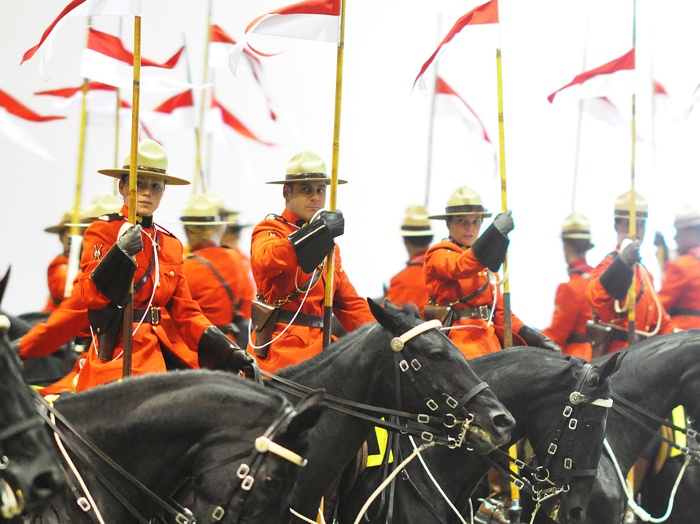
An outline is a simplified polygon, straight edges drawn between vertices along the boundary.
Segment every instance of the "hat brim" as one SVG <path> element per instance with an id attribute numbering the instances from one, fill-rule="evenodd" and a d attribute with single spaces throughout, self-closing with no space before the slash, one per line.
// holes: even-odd
<path id="1" fill-rule="evenodd" d="M 69 224 L 60 224 L 62 225 L 57 225 L 45 228 L 43 232 L 54 234 L 60 234 L 61 232 L 69 227 Z"/>
<path id="2" fill-rule="evenodd" d="M 266 184 L 277 184 L 281 185 L 290 183 L 290 184 L 294 183 L 307 182 L 314 182 L 321 181 L 326 182 L 326 185 L 330 185 L 331 181 L 328 177 L 318 177 L 316 178 L 307 178 L 295 180 L 279 180 L 266 182 Z M 347 182 L 346 180 L 338 179 L 337 184 L 346 184 Z"/>
<path id="3" fill-rule="evenodd" d="M 493 213 L 485 212 L 456 212 L 454 213 L 447 213 L 439 215 L 434 215 L 428 216 L 428 219 L 434 220 L 441 219 L 446 219 L 450 217 L 459 216 L 472 216 L 491 217 Z"/>
<path id="4" fill-rule="evenodd" d="M 691 219 L 693 220 L 681 221 L 680 221 L 673 225 L 677 229 L 685 229 L 692 228 L 700 226 L 700 219 Z"/>
<path id="5" fill-rule="evenodd" d="M 399 234 L 404 237 L 414 237 L 429 236 L 433 236 L 437 233 L 432 229 L 424 230 L 408 230 L 400 229 Z"/>
<path id="6" fill-rule="evenodd" d="M 174 185 L 190 185 L 190 182 L 184 179 L 165 174 L 156 173 L 152 171 L 137 170 L 137 175 L 141 175 L 155 177 L 163 179 L 167 184 Z M 106 169 L 98 170 L 98 173 L 112 177 L 121 179 L 122 176 L 126 174 L 130 174 L 130 170 L 121 168 L 122 169 Z"/>

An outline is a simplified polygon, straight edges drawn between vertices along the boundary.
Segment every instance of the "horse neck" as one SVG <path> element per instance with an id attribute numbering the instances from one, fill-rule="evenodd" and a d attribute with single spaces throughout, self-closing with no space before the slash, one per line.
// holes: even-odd
<path id="1" fill-rule="evenodd" d="M 613 392 L 645 410 L 662 417 L 667 416 L 676 405 L 683 404 L 690 414 L 697 412 L 700 389 L 700 361 L 697 347 L 700 337 L 685 332 L 652 339 L 640 348 L 630 350 L 623 360 L 620 369 L 611 377 Z M 614 409 L 608 414 L 606 436 L 621 466 L 629 468 L 638 454 L 653 436 Z M 659 424 L 650 421 L 641 415 L 633 415 L 635 419 L 654 429 L 658 428 Z"/>
<path id="2" fill-rule="evenodd" d="M 394 354 L 389 345 L 389 335 L 378 325 L 374 325 L 366 331 L 347 335 L 327 348 L 323 353 L 300 364 L 279 371 L 280 376 L 313 389 L 324 389 L 328 394 L 352 401 L 365 403 L 380 407 L 395 407 L 394 388 L 390 386 L 394 380 Z"/>
<path id="3" fill-rule="evenodd" d="M 518 348 L 496 353 L 470 361 L 472 367 L 481 378 L 490 385 L 491 389 L 512 414 L 517 423 L 511 438 L 512 443 L 523 437 L 528 422 L 532 420 L 535 410 L 549 409 L 556 405 L 562 404 L 564 398 L 574 389 L 576 382 L 572 371 L 573 367 L 569 361 L 556 354 L 549 354 L 541 350 L 529 348 Z M 559 397 L 563 400 L 553 400 Z"/>
<path id="4" fill-rule="evenodd" d="M 203 372 L 191 372 L 193 377 L 188 377 L 189 373 L 179 373 L 181 377 L 165 376 L 155 384 L 148 383 L 146 387 L 131 387 L 131 382 L 123 382 L 121 392 L 113 389 L 83 393 L 58 404 L 57 408 L 73 425 L 79 433 L 89 439 L 129 472 L 137 469 L 144 474 L 141 478 L 144 483 L 166 478 L 169 484 L 179 484 L 190 474 L 196 451 L 212 436 L 225 437 L 229 434 L 242 442 L 251 443 L 266 428 L 260 428 L 260 420 L 268 420 L 279 406 L 277 401 L 267 400 L 260 403 L 254 395 L 249 401 L 225 402 L 213 384 L 193 375 Z M 183 388 L 182 377 L 192 383 Z M 271 399 L 259 393 L 259 398 Z M 248 415 L 244 410 L 252 410 Z"/>

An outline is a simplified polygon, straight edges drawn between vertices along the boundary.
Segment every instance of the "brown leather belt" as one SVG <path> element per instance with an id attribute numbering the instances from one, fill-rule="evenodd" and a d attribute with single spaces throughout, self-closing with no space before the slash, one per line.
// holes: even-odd
<path id="1" fill-rule="evenodd" d="M 572 333 L 568 338 L 566 341 L 567 344 L 578 343 L 587 343 L 591 341 L 590 337 L 587 334 L 583 333 Z"/>
<path id="2" fill-rule="evenodd" d="M 692 309 L 684 308 L 672 308 L 668 313 L 672 316 L 700 316 L 700 311 Z"/>
<path id="3" fill-rule="evenodd" d="M 139 308 L 133 308 L 133 322 L 140 322 L 143 317 L 143 321 L 149 323 L 153 325 L 161 325 L 161 316 L 160 307 L 152 306 L 147 309 Z"/>
<path id="4" fill-rule="evenodd" d="M 477 307 L 465 308 L 454 308 L 452 313 L 452 317 L 453 321 L 461 319 L 479 319 L 488 320 L 490 313 L 490 305 L 482 305 Z"/>
<path id="5" fill-rule="evenodd" d="M 295 312 L 292 312 L 284 310 L 280 310 L 276 322 L 290 324 L 319 328 L 323 328 L 323 316 L 300 313 L 295 316 Z"/>

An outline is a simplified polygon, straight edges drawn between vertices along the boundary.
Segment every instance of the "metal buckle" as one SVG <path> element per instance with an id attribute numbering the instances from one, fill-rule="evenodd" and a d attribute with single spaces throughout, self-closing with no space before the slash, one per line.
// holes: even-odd
<path id="1" fill-rule="evenodd" d="M 433 399 L 428 399 L 430 400 L 426 401 L 426 406 L 432 411 L 437 411 L 439 406 L 438 405 Z"/>
<path id="2" fill-rule="evenodd" d="M 415 371 L 419 371 L 421 369 L 421 365 L 419 361 L 415 359 L 414 358 L 411 362 L 411 366 Z"/>
<path id="3" fill-rule="evenodd" d="M 213 511 L 211 516 L 213 520 L 218 521 L 222 520 L 223 517 L 225 513 L 225 511 L 221 506 L 217 506 Z"/>
<path id="4" fill-rule="evenodd" d="M 447 396 L 445 400 L 446 405 L 452 409 L 456 409 L 458 406 L 458 402 L 452 397 L 451 396 Z"/>
<path id="5" fill-rule="evenodd" d="M 573 408 L 570 406 L 568 405 L 564 407 L 563 416 L 568 418 L 572 413 L 573 412 Z"/>
<path id="6" fill-rule="evenodd" d="M 160 325 L 161 321 L 161 313 L 159 308 L 153 306 L 149 308 L 150 323 L 153 325 Z"/>
<path id="7" fill-rule="evenodd" d="M 418 414 L 417 417 L 417 422 L 424 424 L 429 424 L 430 422 L 430 416 L 426 414 Z"/>
<path id="8" fill-rule="evenodd" d="M 577 425 L 577 419 L 575 418 L 571 418 L 568 425 L 569 429 L 574 430 L 576 429 Z"/>
<path id="9" fill-rule="evenodd" d="M 556 443 L 551 443 L 549 446 L 548 451 L 547 449 L 548 454 L 552 455 L 556 454 L 558 447 Z"/>
<path id="10" fill-rule="evenodd" d="M 421 433 L 421 439 L 427 442 L 432 442 L 434 439 L 434 435 L 431 433 L 427 431 L 425 431 Z"/>
<path id="11" fill-rule="evenodd" d="M 91 508 L 91 506 L 86 497 L 80 497 L 76 501 L 81 510 L 85 512 L 89 512 Z"/>
<path id="12" fill-rule="evenodd" d="M 237 476 L 239 479 L 243 479 L 247 476 L 250 471 L 250 467 L 247 464 L 243 463 L 241 463 L 237 471 Z"/>
<path id="13" fill-rule="evenodd" d="M 254 483 L 255 478 L 249 475 L 243 479 L 243 480 L 241 484 L 241 489 L 245 491 L 249 491 L 252 487 Z"/>
<path id="14" fill-rule="evenodd" d="M 572 469 L 572 464 L 573 466 L 572 459 L 567 457 L 568 458 L 565 458 L 563 462 L 564 466 L 565 469 L 570 470 Z"/>
<path id="15" fill-rule="evenodd" d="M 407 360 L 401 360 L 399 363 L 399 368 L 400 368 L 402 372 L 406 372 L 409 368 L 409 364 L 405 361 Z"/>

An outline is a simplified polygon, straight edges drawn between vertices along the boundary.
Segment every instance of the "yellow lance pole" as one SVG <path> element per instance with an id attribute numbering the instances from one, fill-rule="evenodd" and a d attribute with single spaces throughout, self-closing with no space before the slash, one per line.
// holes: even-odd
<path id="1" fill-rule="evenodd" d="M 82 95 L 81 106 L 81 113 L 77 165 L 76 180 L 74 198 L 71 215 L 70 240 L 70 246 L 68 267 L 64 289 L 64 297 L 70 296 L 73 286 L 73 282 L 78 273 L 82 248 L 82 238 L 77 225 L 79 221 L 80 204 L 82 195 L 82 183 L 84 167 L 85 146 L 87 123 L 87 97 L 89 89 L 89 81 L 84 77 L 81 91 Z M 91 17 L 87 17 L 87 27 L 89 28 L 91 24 Z"/>
<path id="2" fill-rule="evenodd" d="M 80 219 L 79 215 L 82 189 L 82 184 L 84 165 L 85 147 L 87 120 L 87 96 L 89 89 L 88 79 L 84 79 L 82 84 L 81 119 L 79 138 L 76 180 L 73 206 L 71 216 L 72 226 L 70 226 L 70 247 L 68 267 L 64 289 L 64 298 L 71 295 L 74 280 L 77 275 L 80 263 L 80 257 L 82 249 L 82 237 L 79 232 L 78 223 Z"/>
<path id="3" fill-rule="evenodd" d="M 636 194 L 635 190 L 636 146 L 636 90 L 633 88 L 631 100 L 631 177 L 631 194 L 629 216 L 629 237 L 633 242 L 636 238 Z M 636 278 L 637 268 L 635 264 L 633 268 L 633 275 L 632 282 L 628 291 L 627 298 L 628 338 L 628 343 L 633 344 L 635 340 L 636 324 Z M 635 73 L 636 71 L 636 0 L 634 1 L 633 22 L 633 48 L 635 51 Z"/>
<path id="4" fill-rule="evenodd" d="M 337 49 L 336 82 L 333 143 L 329 210 L 336 210 L 337 200 L 338 170 L 340 125 L 341 119 L 342 86 L 345 24 L 345 0 L 341 0 L 340 27 L 339 41 Z M 331 342 L 331 331 L 334 281 L 334 258 L 335 248 L 333 248 L 326 259 L 326 282 L 324 306 L 323 339 L 323 347 L 327 347 Z"/>
<path id="5" fill-rule="evenodd" d="M 141 32 L 141 16 L 135 16 L 134 21 L 133 81 L 132 102 L 132 120 L 128 200 L 128 220 L 131 224 L 136 225 L 137 187 L 137 161 L 139 126 L 140 84 L 140 75 L 141 59 L 140 54 Z M 122 377 L 128 377 L 131 373 L 132 348 L 133 310 L 133 297 L 134 289 L 132 280 L 130 287 L 127 303 L 124 309 L 123 350 L 123 368 Z"/>
<path id="6" fill-rule="evenodd" d="M 500 167 L 501 193 L 501 211 L 505 213 L 508 209 L 507 202 L 506 167 L 505 156 L 504 122 L 503 103 L 503 92 L 501 51 L 500 47 L 496 49 L 497 72 L 498 107 L 499 145 Z M 503 286 L 504 330 L 504 349 L 509 348 L 513 346 L 512 323 L 509 284 L 509 280 L 505 278 Z M 506 257 L 503 263 L 503 269 L 504 275 L 508 275 L 508 261 Z"/>

